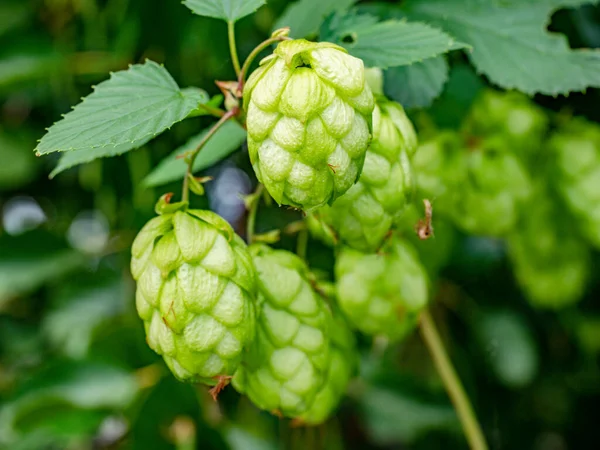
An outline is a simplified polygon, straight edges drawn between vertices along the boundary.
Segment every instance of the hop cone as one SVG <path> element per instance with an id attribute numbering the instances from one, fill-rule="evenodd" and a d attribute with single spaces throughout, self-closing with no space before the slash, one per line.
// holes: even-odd
<path id="1" fill-rule="evenodd" d="M 580 226 L 582 232 L 595 247 L 600 248 L 600 126 L 581 120 L 574 120 L 568 127 L 555 134 L 551 139 L 551 146 L 554 152 L 558 188 L 564 201 L 577 218 L 577 222 Z"/>
<path id="2" fill-rule="evenodd" d="M 413 127 L 400 104 L 380 97 L 373 112 L 373 140 L 367 152 L 362 174 L 358 182 L 330 206 L 324 206 L 313 213 L 308 222 L 312 234 L 330 244 L 339 241 L 353 248 L 363 251 L 374 251 L 380 246 L 395 221 L 399 218 L 410 199 L 413 188 L 412 173 L 409 159 L 416 149 L 416 135 Z"/>
<path id="3" fill-rule="evenodd" d="M 370 138 L 371 116 L 374 105 L 373 95 L 365 81 L 363 61 L 349 55 L 342 48 L 330 43 L 315 43 L 302 40 L 291 40 L 279 43 L 273 54 L 261 61 L 261 65 L 250 77 L 244 89 L 244 108 L 247 112 L 248 145 L 251 162 L 258 178 L 277 202 L 308 210 L 330 203 L 349 189 L 359 177 Z"/>
<path id="4" fill-rule="evenodd" d="M 516 278 L 531 303 L 539 307 L 558 308 L 574 303 L 582 297 L 589 274 L 589 251 L 584 241 L 573 230 L 571 220 L 565 220 L 564 214 L 546 190 L 538 189 L 536 194 L 528 204 L 519 225 L 508 238 L 508 250 Z"/>
<path id="5" fill-rule="evenodd" d="M 543 139 L 548 127 L 548 120 L 546 114 L 525 95 L 517 92 L 500 92 L 490 89 L 484 91 L 478 98 L 471 108 L 470 112 L 464 123 L 466 132 L 471 136 L 488 138 L 495 136 L 501 140 L 517 154 L 527 153 L 531 154 L 540 149 Z"/>
<path id="6" fill-rule="evenodd" d="M 257 333 L 254 341 L 233 379 L 233 385 L 240 392 L 245 394 L 260 408 L 290 417 L 297 417 L 308 410 L 323 385 L 330 362 L 328 330 L 330 312 L 323 298 L 313 290 L 308 279 L 308 269 L 302 260 L 292 253 L 282 250 L 273 250 L 263 245 L 250 247 L 258 277 L 257 318 Z"/>
<path id="7" fill-rule="evenodd" d="M 353 374 L 357 364 L 357 357 L 354 336 L 341 312 L 335 308 L 330 316 L 330 323 L 327 328 L 330 339 L 330 357 L 324 383 L 317 394 L 309 410 L 300 416 L 303 422 L 310 424 L 320 424 L 328 418 L 338 406 L 346 391 L 347 386 Z M 333 293 L 335 287 L 331 285 L 326 288 Z"/>
<path id="8" fill-rule="evenodd" d="M 427 303 L 428 293 L 426 273 L 418 260 L 414 249 L 408 244 L 396 238 L 391 238 L 383 247 L 380 254 L 366 254 L 346 247 L 342 249 L 336 261 L 335 270 L 337 281 L 337 296 L 340 307 L 349 319 L 350 323 L 365 334 L 382 335 L 394 340 L 401 338 L 413 329 L 420 313 Z"/>
<path id="9" fill-rule="evenodd" d="M 136 303 L 138 314 L 143 321 L 149 346 L 163 357 L 174 375 L 181 380 L 216 384 L 220 376 L 233 375 L 240 361 L 243 349 L 249 345 L 254 335 L 254 318 L 253 301 L 255 293 L 255 278 L 253 266 L 245 245 L 223 218 L 209 211 L 187 210 L 158 216 L 150 220 L 141 230 L 133 243 L 131 269 L 134 278 L 137 282 Z"/>

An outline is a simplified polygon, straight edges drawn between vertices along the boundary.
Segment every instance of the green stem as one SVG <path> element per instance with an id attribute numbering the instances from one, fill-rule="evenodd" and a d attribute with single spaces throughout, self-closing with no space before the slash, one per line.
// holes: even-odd
<path id="1" fill-rule="evenodd" d="M 284 40 L 288 40 L 291 38 L 284 36 L 277 36 L 268 39 L 264 41 L 256 47 L 251 52 L 244 62 L 244 63 L 238 76 L 238 93 L 240 96 L 243 91 L 243 87 L 246 74 L 248 71 L 253 61 L 259 53 L 269 46 L 276 43 L 280 42 Z"/>
<path id="2" fill-rule="evenodd" d="M 255 230 L 256 217 L 260 201 L 264 187 L 262 184 L 259 184 L 254 194 L 254 200 L 250 206 L 247 219 L 246 230 L 246 239 L 249 245 L 254 242 Z"/>
<path id="3" fill-rule="evenodd" d="M 479 423 L 475 415 L 469 399 L 455 370 L 448 356 L 430 313 L 426 310 L 421 314 L 420 327 L 420 331 L 432 357 L 435 366 L 444 384 L 450 398 L 460 419 L 466 437 L 472 450 L 487 450 L 488 448 Z"/>
<path id="4" fill-rule="evenodd" d="M 304 230 L 299 231 L 297 238 L 297 245 L 296 252 L 299 257 L 304 260 L 306 259 L 308 240 L 308 230 L 306 229 L 302 229 Z"/>
<path id="5" fill-rule="evenodd" d="M 189 202 L 189 179 L 193 172 L 193 166 L 196 158 L 203 147 L 225 122 L 235 116 L 239 111 L 236 107 L 222 116 L 207 133 L 198 145 L 192 152 L 189 157 L 188 165 L 182 188 L 182 202 Z"/>
<path id="6" fill-rule="evenodd" d="M 235 39 L 235 33 L 234 26 L 235 26 L 233 21 L 227 21 L 228 29 L 228 33 L 229 47 L 233 66 L 237 76 L 239 77 L 241 71 L 237 51 Z"/>

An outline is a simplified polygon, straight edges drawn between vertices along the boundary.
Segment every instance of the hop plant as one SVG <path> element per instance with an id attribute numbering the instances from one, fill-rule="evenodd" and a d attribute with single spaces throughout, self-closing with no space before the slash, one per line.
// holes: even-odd
<path id="1" fill-rule="evenodd" d="M 552 136 L 550 143 L 554 155 L 558 189 L 565 202 L 577 219 L 582 232 L 594 247 L 600 248 L 600 126 L 579 119 L 575 120 Z"/>
<path id="2" fill-rule="evenodd" d="M 351 56 L 341 47 L 328 43 L 316 43 L 303 40 L 288 40 L 280 43 L 272 54 L 261 61 L 261 65 L 249 78 L 244 90 L 244 108 L 247 112 L 248 147 L 251 161 L 257 176 L 274 199 L 280 204 L 290 205 L 307 211 L 331 202 L 347 191 L 359 177 L 370 140 L 371 116 L 374 106 L 374 98 L 366 82 L 362 60 Z"/>
<path id="3" fill-rule="evenodd" d="M 536 189 L 536 194 L 526 206 L 525 211 L 519 224 L 508 238 L 508 251 L 517 281 L 532 304 L 540 307 L 558 308 L 572 304 L 579 300 L 584 292 L 589 273 L 589 250 L 581 237 L 574 233 L 572 224 L 560 213 L 561 209 L 544 187 Z"/>
<path id="4" fill-rule="evenodd" d="M 323 298 L 312 288 L 307 267 L 299 257 L 285 250 L 274 250 L 264 245 L 255 245 L 250 248 L 257 273 L 258 285 L 257 308 L 257 332 L 256 337 L 232 381 L 235 388 L 241 393 L 246 394 L 259 408 L 289 417 L 296 418 L 308 411 L 324 384 L 330 363 L 330 347 L 328 333 L 331 314 Z"/>
<path id="5" fill-rule="evenodd" d="M 330 339 L 330 355 L 328 367 L 325 376 L 325 380 L 308 411 L 298 417 L 305 423 L 315 425 L 322 423 L 330 416 L 337 407 L 344 395 L 349 382 L 357 365 L 357 356 L 354 336 L 342 314 L 337 308 L 333 308 L 333 314 L 329 315 L 329 324 L 327 328 Z M 334 297 L 335 287 L 331 284 L 320 283 L 319 290 L 326 290 L 329 297 Z"/>
<path id="6" fill-rule="evenodd" d="M 394 236 L 385 243 L 379 254 L 368 254 L 346 247 L 342 248 L 336 261 L 335 270 L 337 285 L 336 291 L 339 305 L 354 327 L 366 334 L 373 335 L 382 335 L 394 340 L 401 339 L 415 327 L 419 314 L 426 305 L 428 298 L 427 276 L 413 248 L 407 243 Z"/>
<path id="7" fill-rule="evenodd" d="M 548 128 L 548 118 L 544 111 L 523 94 L 518 92 L 500 92 L 488 89 L 481 94 L 472 106 L 469 113 L 464 122 L 465 132 L 470 136 L 490 138 L 494 137 L 503 142 L 518 154 L 531 154 L 540 148 L 545 134 Z"/>
<path id="8" fill-rule="evenodd" d="M 330 244 L 340 241 L 353 248 L 363 251 L 373 251 L 378 248 L 411 199 L 413 184 L 412 172 L 409 158 L 414 154 L 417 144 L 416 132 L 400 104 L 379 96 L 373 114 L 373 140 L 367 152 L 363 170 L 359 181 L 330 206 L 324 206 L 313 213 L 309 219 L 308 224 L 313 235 Z"/>
<path id="9" fill-rule="evenodd" d="M 237 368 L 244 350 L 254 338 L 254 313 L 253 304 L 256 286 L 253 265 L 245 244 L 233 231 L 227 222 L 215 213 L 203 210 L 181 210 L 173 213 L 165 213 L 150 220 L 137 235 L 132 247 L 131 273 L 137 282 L 136 299 L 137 312 L 144 323 L 148 345 L 163 358 L 175 376 L 182 381 L 200 382 L 212 385 L 222 382 L 223 377 L 231 376 Z"/>

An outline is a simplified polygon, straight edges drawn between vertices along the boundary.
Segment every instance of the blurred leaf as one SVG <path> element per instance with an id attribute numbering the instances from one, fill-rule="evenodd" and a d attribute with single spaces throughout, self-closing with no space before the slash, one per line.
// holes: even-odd
<path id="1" fill-rule="evenodd" d="M 24 430 L 42 427 L 49 418 L 57 418 L 58 413 L 64 418 L 69 416 L 63 414 L 73 408 L 79 408 L 84 410 L 105 409 L 122 409 L 129 405 L 137 394 L 138 386 L 134 376 L 121 368 L 103 363 L 64 361 L 55 361 L 52 366 L 39 372 L 32 378 L 24 382 L 17 393 L 0 412 L 0 440 L 14 440 Z"/>
<path id="2" fill-rule="evenodd" d="M 180 90 L 176 83 L 164 67 L 154 62 L 147 60 L 145 64 L 132 65 L 129 69 L 113 73 L 110 78 L 97 85 L 93 92 L 49 129 L 47 134 L 41 139 L 36 149 L 37 153 L 42 155 L 58 151 L 80 150 L 76 159 L 69 161 L 69 166 L 79 163 L 87 162 L 99 157 L 116 155 L 140 146 L 147 141 L 183 119 L 201 103 L 208 101 L 209 97 L 204 91 L 194 88 Z M 68 167 L 63 163 L 61 170 Z"/>
<path id="3" fill-rule="evenodd" d="M 55 348 L 59 349 L 63 354 L 72 358 L 82 358 L 87 354 L 93 333 L 108 319 L 123 311 L 126 300 L 124 287 L 121 279 L 117 278 L 99 283 L 81 286 L 70 286 L 63 294 L 58 307 L 52 309 L 45 315 L 42 325 L 43 330 Z"/>
<path id="4" fill-rule="evenodd" d="M 515 313 L 507 311 L 489 312 L 478 318 L 476 325 L 478 330 L 478 335 L 481 347 L 483 348 L 490 367 L 500 382 L 510 387 L 516 388 L 525 386 L 531 383 L 537 373 L 539 357 L 535 342 L 524 320 Z"/>
<path id="5" fill-rule="evenodd" d="M 37 170 L 37 161 L 35 157 L 31 152 L 31 148 L 28 141 L 4 132 L 0 128 L 0 161 L 3 161 L 0 165 L 0 190 L 18 188 L 29 182 L 35 177 Z"/>
<path id="6" fill-rule="evenodd" d="M 359 400 L 364 421 L 369 433 L 375 441 L 381 444 L 387 444 L 398 442 L 412 441 L 421 434 L 433 429 L 456 428 L 458 424 L 456 415 L 451 406 L 427 403 L 399 391 L 373 386 L 366 386 Z"/>
<path id="7" fill-rule="evenodd" d="M 435 102 L 431 111 L 437 124 L 442 127 L 447 127 L 458 128 L 471 105 L 481 90 L 484 86 L 483 81 L 479 78 L 471 67 L 465 64 L 453 66 L 448 81 L 442 94 Z"/>
<path id="8" fill-rule="evenodd" d="M 385 86 L 385 92 L 390 98 L 399 102 L 406 108 L 422 108 L 431 105 L 434 99 L 440 95 L 448 78 L 448 65 L 444 56 L 437 56 L 411 65 L 395 67 L 389 69 L 384 72 Z"/>
<path id="9" fill-rule="evenodd" d="M 273 29 L 286 27 L 290 27 L 290 36 L 297 38 L 302 38 L 318 33 L 319 29 L 327 16 L 337 11 L 344 11 L 358 1 L 356 0 L 299 0 L 290 4 L 276 22 Z M 322 36 L 320 40 L 326 40 Z"/>
<path id="10" fill-rule="evenodd" d="M 219 129 L 206 144 L 200 152 L 194 163 L 193 171 L 196 172 L 209 167 L 215 164 L 240 147 L 246 138 L 246 132 L 239 124 L 231 120 L 222 125 Z M 196 148 L 206 134 L 209 129 L 205 129 L 199 134 L 191 138 L 182 146 L 177 149 L 162 161 L 158 165 L 143 181 L 143 185 L 147 187 L 159 186 L 170 182 L 179 180 L 184 178 L 186 171 L 187 165 L 183 159 L 178 159 L 177 156 L 183 154 Z"/>
<path id="11" fill-rule="evenodd" d="M 579 318 L 576 323 L 576 333 L 582 347 L 591 354 L 600 353 L 600 317 L 592 315 L 593 316 L 583 316 Z"/>
<path id="12" fill-rule="evenodd" d="M 254 434 L 249 430 L 238 426 L 228 426 L 225 431 L 224 436 L 231 450 L 278 450 L 278 445 L 273 436 L 269 439 L 265 437 L 261 437 Z"/>
<path id="13" fill-rule="evenodd" d="M 5 0 L 0 6 L 0 36 L 24 23 L 30 13 L 30 5 L 26 2 L 9 2 Z"/>
<path id="14" fill-rule="evenodd" d="M 37 289 L 45 283 L 62 276 L 82 266 L 85 260 L 81 254 L 71 249 L 63 247 L 52 239 L 46 233 L 33 231 L 22 235 L 13 237 L 5 235 L 0 237 L 0 307 L 12 297 L 31 292 Z"/>
<path id="15" fill-rule="evenodd" d="M 184 0 L 183 4 L 196 14 L 225 20 L 234 22 L 248 15 L 253 13 L 260 7 L 266 3 L 266 0 Z"/>
<path id="16" fill-rule="evenodd" d="M 474 46 L 469 56 L 474 65 L 494 83 L 508 89 L 518 89 L 529 94 L 541 93 L 550 95 L 563 94 L 573 91 L 581 91 L 590 86 L 600 87 L 600 51 L 590 50 L 571 50 L 564 35 L 547 32 L 546 25 L 553 12 L 561 5 L 579 5 L 582 1 L 536 0 L 526 2 L 512 0 L 501 2 L 462 0 L 416 0 L 407 4 L 406 13 L 416 20 L 425 20 L 443 28 L 465 42 Z"/>
<path id="17" fill-rule="evenodd" d="M 381 23 L 377 17 L 369 15 L 359 15 L 354 12 L 346 15 L 338 14 L 330 16 L 321 27 L 321 40 L 333 42 L 345 48 L 353 55 L 362 59 L 367 67 L 377 67 L 384 68 L 412 64 L 464 46 L 445 33 L 424 23 L 390 20 Z"/>
<path id="18" fill-rule="evenodd" d="M 12 52 L 10 54 L 0 55 L 0 92 L 13 87 L 30 81 L 42 79 L 48 79 L 49 75 L 56 72 L 63 66 L 64 62 L 61 56 L 49 49 L 43 53 L 37 48 L 36 50 L 24 51 L 18 53 Z"/>

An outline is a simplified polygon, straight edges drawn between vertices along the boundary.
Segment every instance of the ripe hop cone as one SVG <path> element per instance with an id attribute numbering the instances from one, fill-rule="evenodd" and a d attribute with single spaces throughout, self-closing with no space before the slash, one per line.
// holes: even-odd
<path id="1" fill-rule="evenodd" d="M 414 249 L 407 243 L 396 237 L 393 237 L 384 244 L 379 254 L 368 254 L 343 246 L 336 260 L 335 270 L 338 304 L 352 325 L 365 334 L 385 336 L 392 340 L 401 339 L 416 326 L 419 314 L 426 305 L 428 298 L 427 274 L 418 259 Z"/>
<path id="2" fill-rule="evenodd" d="M 585 241 L 573 230 L 572 219 L 564 217 L 564 207 L 558 204 L 543 187 L 538 187 L 535 195 L 526 206 L 520 223 L 508 238 L 508 252 L 516 278 L 526 296 L 533 305 L 542 308 L 561 308 L 577 302 L 583 295 L 589 275 L 590 254 Z"/>
<path id="3" fill-rule="evenodd" d="M 405 207 L 409 202 L 414 189 L 410 158 L 416 150 L 417 138 L 413 127 L 400 104 L 379 96 L 373 114 L 373 139 L 367 152 L 360 180 L 331 205 L 320 208 L 311 215 L 308 221 L 309 228 L 314 236 L 329 244 L 339 242 L 361 251 L 375 251 L 382 243 L 394 223 L 402 214 Z"/>
<path id="4" fill-rule="evenodd" d="M 543 109 L 539 107 L 527 96 L 518 92 L 499 92 L 488 88 L 480 95 L 472 106 L 463 126 L 465 132 L 471 137 L 488 138 L 496 137 L 501 140 L 514 151 L 516 155 L 530 156 L 540 149 L 544 137 L 548 128 L 548 119 Z"/>
<path id="5" fill-rule="evenodd" d="M 346 320 L 340 311 L 334 307 L 333 312 L 329 317 L 330 321 L 328 332 L 330 339 L 330 357 L 324 383 L 315 398 L 309 410 L 299 417 L 305 424 L 318 425 L 328 419 L 338 406 L 346 391 L 348 384 L 356 369 L 358 361 L 355 338 Z M 334 295 L 335 287 L 328 283 L 325 290 Z M 319 288 L 323 290 L 324 286 L 322 282 Z"/>
<path id="6" fill-rule="evenodd" d="M 245 349 L 253 339 L 255 322 L 253 304 L 256 287 L 254 269 L 245 244 L 234 232 L 226 221 L 213 212 L 201 210 L 186 210 L 162 214 L 152 219 L 144 226 L 135 239 L 132 248 L 131 273 L 137 282 L 136 305 L 139 316 L 143 320 L 148 344 L 156 352 L 161 355 L 175 376 L 182 381 L 200 382 L 213 385 L 235 372 Z"/>
<path id="7" fill-rule="evenodd" d="M 575 119 L 567 126 L 553 135 L 550 140 L 550 145 L 553 151 L 556 178 L 558 189 L 565 202 L 576 218 L 575 223 L 579 224 L 581 231 L 591 244 L 600 249 L 600 126 L 581 119 Z"/>
<path id="8" fill-rule="evenodd" d="M 323 385 L 330 362 L 328 327 L 330 323 L 330 312 L 323 298 L 312 288 L 308 278 L 308 268 L 300 258 L 286 250 L 274 250 L 264 245 L 254 245 L 250 249 L 256 269 L 258 282 L 257 311 L 257 330 L 256 337 L 232 381 L 235 388 L 250 398 L 259 408 L 289 417 L 294 418 L 308 411 Z"/>
<path id="9" fill-rule="evenodd" d="M 453 220 L 456 225 L 467 233 L 484 236 L 502 236 L 509 232 L 516 226 L 522 205 L 531 196 L 531 182 L 527 172 L 518 158 L 505 148 L 497 146 L 495 141 L 483 141 L 463 150 L 463 154 L 466 159 L 466 171 L 464 179 L 457 188 L 451 210 Z"/>
<path id="10" fill-rule="evenodd" d="M 366 83 L 362 60 L 349 55 L 343 48 L 329 43 L 315 43 L 300 39 L 281 42 L 272 54 L 261 61 L 261 65 L 249 78 L 244 89 L 244 108 L 247 113 L 248 146 L 251 162 L 258 178 L 278 203 L 293 206 L 307 211 L 333 201 L 348 190 L 359 177 L 370 138 L 371 116 L 374 105 L 373 94 Z"/>

